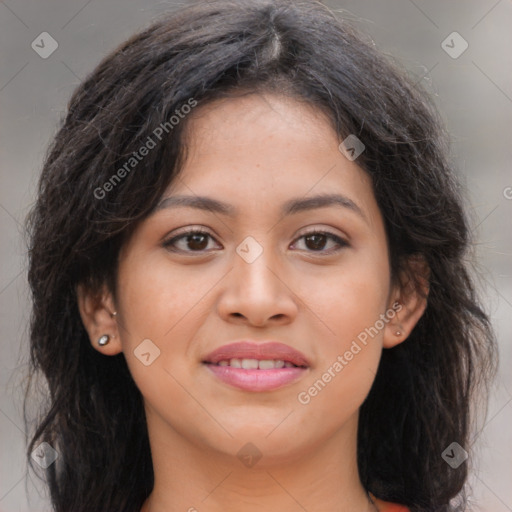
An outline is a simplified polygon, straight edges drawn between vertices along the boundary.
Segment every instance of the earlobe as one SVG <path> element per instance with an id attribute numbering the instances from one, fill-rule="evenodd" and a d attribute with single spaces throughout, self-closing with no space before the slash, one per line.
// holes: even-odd
<path id="1" fill-rule="evenodd" d="M 406 340 L 424 313 L 427 306 L 428 295 L 429 291 L 429 280 L 430 270 L 424 258 L 418 255 L 414 255 L 409 258 L 407 265 L 407 270 L 401 275 L 400 284 L 393 295 L 393 302 L 401 304 L 399 308 L 394 308 L 395 312 L 395 316 L 386 326 L 384 334 L 383 345 L 384 348 L 391 348 Z"/>
<path id="2" fill-rule="evenodd" d="M 110 293 L 104 288 L 101 293 L 95 294 L 80 283 L 76 289 L 77 302 L 82 322 L 89 336 L 90 342 L 95 349 L 107 355 L 114 355 L 120 353 L 122 350 L 116 318 L 117 313 Z"/>

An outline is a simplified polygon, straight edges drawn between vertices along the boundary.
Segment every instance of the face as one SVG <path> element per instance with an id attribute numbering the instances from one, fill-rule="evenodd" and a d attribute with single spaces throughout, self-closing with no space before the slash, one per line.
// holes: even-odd
<path id="1" fill-rule="evenodd" d="M 180 175 L 166 191 L 158 208 L 139 226 L 120 254 L 117 297 L 118 341 L 134 379 L 144 398 L 148 421 L 206 450 L 235 455 L 246 442 L 251 442 L 270 460 L 284 460 L 316 447 L 354 419 L 373 382 L 383 347 L 393 346 L 398 315 L 391 308 L 398 297 L 391 285 L 386 232 L 368 175 L 339 151 L 339 139 L 322 113 L 293 100 L 271 95 L 253 95 L 214 103 L 196 109 L 189 120 L 187 142 L 190 155 Z M 305 355 L 306 368 L 288 370 L 289 377 L 272 389 L 243 388 L 235 382 L 222 380 L 204 359 L 221 346 L 244 339 L 260 345 L 267 341 L 279 342 Z M 201 203 L 197 198 L 206 198 L 217 203 Z"/>

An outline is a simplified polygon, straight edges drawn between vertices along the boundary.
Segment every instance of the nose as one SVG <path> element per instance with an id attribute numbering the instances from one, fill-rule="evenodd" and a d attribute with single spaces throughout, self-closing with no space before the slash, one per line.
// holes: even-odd
<path id="1" fill-rule="evenodd" d="M 284 325 L 293 321 L 298 312 L 298 297 L 293 293 L 294 284 L 290 272 L 285 272 L 282 265 L 278 264 L 278 259 L 273 257 L 270 249 L 265 249 L 254 261 L 246 260 L 238 254 L 234 255 L 233 267 L 223 281 L 223 288 L 217 306 L 219 315 L 226 321 L 244 323 L 259 327 L 270 325 Z"/>

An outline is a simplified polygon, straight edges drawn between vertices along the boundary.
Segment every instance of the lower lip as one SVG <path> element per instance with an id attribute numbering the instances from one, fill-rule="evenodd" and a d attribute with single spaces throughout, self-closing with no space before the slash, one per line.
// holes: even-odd
<path id="1" fill-rule="evenodd" d="M 217 377 L 224 382 L 240 389 L 257 392 L 274 390 L 280 388 L 297 380 L 304 375 L 308 368 L 294 367 L 262 370 L 258 369 L 244 369 L 205 363 L 208 369 Z"/>

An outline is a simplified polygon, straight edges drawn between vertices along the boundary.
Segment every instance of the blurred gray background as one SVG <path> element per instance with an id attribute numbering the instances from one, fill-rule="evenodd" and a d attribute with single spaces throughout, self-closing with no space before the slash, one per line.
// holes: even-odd
<path id="1" fill-rule="evenodd" d="M 512 144 L 510 128 L 512 119 L 512 0 L 360 0 L 324 1 L 370 36 L 378 48 L 401 61 L 411 76 L 422 82 L 434 97 L 451 135 L 452 158 L 468 193 L 476 241 L 475 255 L 480 261 L 480 284 L 499 338 L 501 363 L 488 413 L 469 459 L 472 475 L 470 479 L 472 510 L 495 512 L 512 511 L 512 343 L 512 269 L 510 264 L 512 251 L 511 221 L 512 213 Z M 176 8 L 178 3 L 136 0 L 7 0 L 0 3 L 0 139 L 1 155 L 0 186 L 0 330 L 0 512 L 51 511 L 44 486 L 31 474 L 27 478 L 21 403 L 28 351 L 29 296 L 26 281 L 26 251 L 22 234 L 22 225 L 34 197 L 35 187 L 47 146 L 54 134 L 73 90 L 107 53 L 162 12 Z M 44 55 L 57 46 L 51 56 Z"/>

